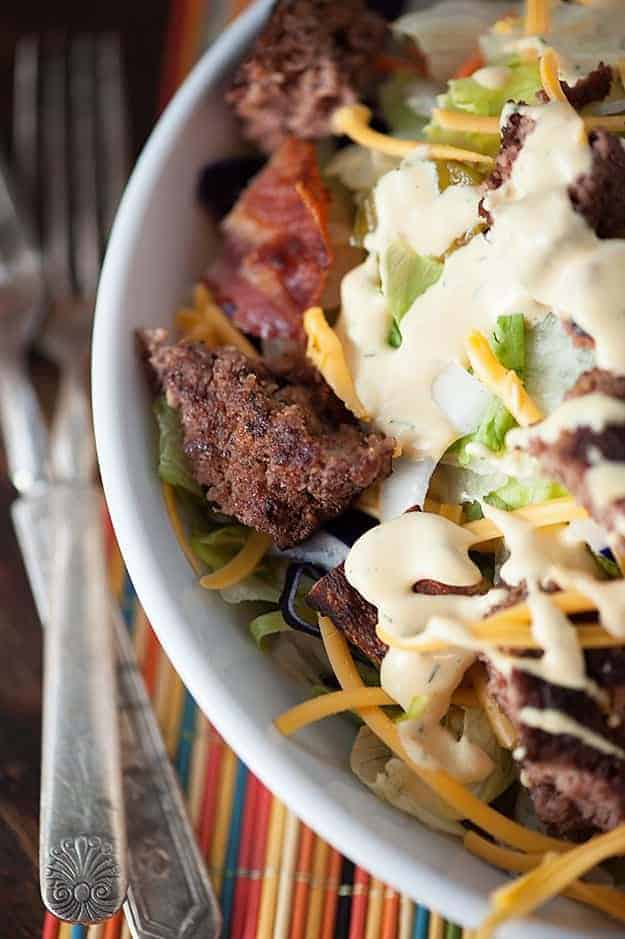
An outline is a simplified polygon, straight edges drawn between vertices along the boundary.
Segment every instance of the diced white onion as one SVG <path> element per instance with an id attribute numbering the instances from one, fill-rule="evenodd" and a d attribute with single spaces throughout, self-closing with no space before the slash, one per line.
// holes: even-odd
<path id="1" fill-rule="evenodd" d="M 430 74 L 436 79 L 447 80 L 477 48 L 479 38 L 489 26 L 506 14 L 518 8 L 518 4 L 509 2 L 493 2 L 485 3 L 481 0 L 444 0 L 434 6 L 412 12 L 406 12 L 392 26 L 397 33 L 412 37 L 427 57 Z"/>
<path id="2" fill-rule="evenodd" d="M 468 434 L 477 428 L 491 400 L 492 396 L 482 383 L 456 363 L 452 363 L 438 375 L 432 385 L 432 397 L 454 428 L 461 434 Z"/>
<path id="3" fill-rule="evenodd" d="M 608 540 L 604 529 L 591 518 L 573 520 L 568 526 L 564 534 L 565 541 L 570 544 L 577 544 L 585 542 L 596 555 L 608 547 Z"/>
<path id="4" fill-rule="evenodd" d="M 386 521 L 399 516 L 409 509 L 415 506 L 423 507 L 433 470 L 435 465 L 434 460 L 427 458 L 418 462 L 405 457 L 401 457 L 394 461 L 392 475 L 381 484 L 380 507 L 381 521 Z"/>
<path id="5" fill-rule="evenodd" d="M 325 531 L 319 531 L 304 542 L 292 548 L 284 550 L 274 549 L 271 553 L 296 561 L 309 563 L 320 566 L 329 570 L 344 562 L 349 551 L 349 547 L 337 537 Z"/>

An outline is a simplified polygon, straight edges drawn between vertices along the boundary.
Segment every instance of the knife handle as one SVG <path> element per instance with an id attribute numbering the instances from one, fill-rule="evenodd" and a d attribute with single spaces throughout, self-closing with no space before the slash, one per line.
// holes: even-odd
<path id="1" fill-rule="evenodd" d="M 101 529 L 100 496 L 94 486 L 52 484 L 48 491 L 52 540 L 50 614 L 44 642 L 44 703 L 40 851 L 41 894 L 48 910 L 61 919 L 84 923 L 96 923 L 113 915 L 121 907 L 127 890 L 126 848 L 112 644 L 108 611 L 109 603 Z"/>

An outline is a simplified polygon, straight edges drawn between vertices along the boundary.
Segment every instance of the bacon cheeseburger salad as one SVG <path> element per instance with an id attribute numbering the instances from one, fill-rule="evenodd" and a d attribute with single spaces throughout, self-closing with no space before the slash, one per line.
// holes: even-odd
<path id="1" fill-rule="evenodd" d="M 526 914 L 560 891 L 625 922 L 625 761 L 625 4 L 620 0 L 529 0 L 525 7 L 453 0 L 389 23 L 358 0 L 281 0 L 227 92 L 248 144 L 238 157 L 205 168 L 198 195 L 220 227 L 220 249 L 171 330 L 144 331 L 138 338 L 152 384 L 160 436 L 159 470 L 172 523 L 202 586 L 232 603 L 251 601 L 251 635 L 308 684 L 308 700 L 275 721 L 285 735 L 343 710 L 356 722 L 351 760 L 354 773 L 382 799 L 463 841 L 468 850 L 521 877 L 497 890 L 478 937 L 485 939 L 507 918 Z"/>

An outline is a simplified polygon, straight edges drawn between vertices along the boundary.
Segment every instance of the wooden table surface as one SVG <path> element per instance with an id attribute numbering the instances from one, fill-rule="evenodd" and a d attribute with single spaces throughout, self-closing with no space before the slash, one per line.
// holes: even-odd
<path id="1" fill-rule="evenodd" d="M 41 632 L 10 522 L 9 508 L 14 495 L 6 476 L 6 463 L 0 452 L 0 935 L 19 939 L 40 937 L 43 914 L 39 897 L 37 863 L 37 825 L 39 786 L 41 699 Z M 45 6 L 40 0 L 7 1 L 0 12 L 0 143 L 5 147 L 10 137 L 13 50 L 17 39 L 22 33 L 54 29 L 118 31 L 122 35 L 135 151 L 139 149 L 152 126 L 157 108 L 160 71 L 169 12 L 168 0 L 109 0 L 105 5 L 63 0 Z M 56 376 L 43 360 L 33 357 L 33 372 L 47 411 L 52 407 Z"/>

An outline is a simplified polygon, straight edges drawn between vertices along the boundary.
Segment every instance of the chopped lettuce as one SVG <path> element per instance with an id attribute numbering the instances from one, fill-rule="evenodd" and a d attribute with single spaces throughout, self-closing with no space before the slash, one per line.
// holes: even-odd
<path id="1" fill-rule="evenodd" d="M 511 511 L 530 504 L 539 503 L 567 495 L 567 490 L 559 484 L 546 479 L 537 478 L 533 479 L 516 479 L 512 477 L 502 486 L 486 495 L 485 501 L 497 508 Z"/>
<path id="2" fill-rule="evenodd" d="M 157 421 L 159 433 L 159 450 L 158 473 L 162 480 L 179 489 L 183 489 L 194 496 L 203 497 L 202 489 L 192 477 L 189 465 L 183 449 L 183 435 L 178 412 L 167 404 L 165 397 L 161 395 L 154 403 L 153 409 Z"/>
<path id="3" fill-rule="evenodd" d="M 516 425 L 516 421 L 499 398 L 493 397 L 478 427 L 473 433 L 463 436 L 452 445 L 450 452 L 454 454 L 459 465 L 469 467 L 475 458 L 467 451 L 467 444 L 478 443 L 497 453 L 505 447 L 505 437 L 508 431 Z"/>
<path id="4" fill-rule="evenodd" d="M 402 319 L 417 298 L 439 280 L 443 269 L 443 263 L 434 258 L 418 255 L 405 242 L 398 241 L 388 247 L 382 259 L 381 268 L 382 289 L 387 301 L 393 322 L 388 339 L 390 345 L 397 348 L 401 343 L 401 332 L 399 326 Z"/>
<path id="5" fill-rule="evenodd" d="M 499 88 L 488 88 L 472 77 L 449 80 L 447 93 L 439 97 L 438 106 L 444 110 L 461 111 L 481 116 L 499 116 L 507 101 L 533 103 L 536 93 L 542 88 L 538 63 L 516 62 L 508 67 L 508 80 Z M 424 132 L 427 139 L 434 143 L 446 144 L 472 150 L 493 156 L 498 152 L 500 144 L 499 134 L 480 134 L 441 128 L 434 121 L 427 125 Z"/>
<path id="6" fill-rule="evenodd" d="M 510 101 L 532 105 L 535 101 L 536 93 L 542 89 L 538 61 L 520 62 L 516 64 L 508 66 L 508 78 L 500 87 L 493 88 L 487 87 L 473 77 L 458 78 L 449 81 L 444 107 L 451 110 L 463 111 L 480 116 L 499 116 L 505 104 Z"/>
<path id="7" fill-rule="evenodd" d="M 260 649 L 264 649 L 266 639 L 282 632 L 288 631 L 290 628 L 279 611 L 272 611 L 260 615 L 256 617 L 250 622 L 249 627 L 250 633 L 256 644 Z"/>
<path id="8" fill-rule="evenodd" d="M 436 98 L 441 86 L 429 80 L 409 75 L 397 74 L 386 80 L 380 87 L 379 96 L 382 115 L 395 136 L 411 139 L 421 138 L 424 127 L 428 122 L 432 108 L 436 106 Z"/>
<path id="9" fill-rule="evenodd" d="M 546 415 L 560 404 L 567 390 L 571 388 L 581 373 L 593 367 L 595 360 L 593 348 L 576 346 L 562 325 L 558 317 L 550 313 L 542 320 L 526 330 L 524 382 L 528 393 Z"/>
<path id="10" fill-rule="evenodd" d="M 372 189 L 382 176 L 399 165 L 401 159 L 377 152 L 363 146 L 354 144 L 341 149 L 333 156 L 324 169 L 324 178 L 335 177 L 350 191 L 361 192 L 367 192 Z"/>
<path id="11" fill-rule="evenodd" d="M 593 559 L 599 568 L 600 571 L 609 579 L 620 579 L 622 576 L 620 569 L 612 554 L 600 553 L 591 552 Z"/>
<path id="12" fill-rule="evenodd" d="M 416 817 L 429 827 L 462 837 L 465 830 L 459 823 L 461 818 L 424 783 L 375 736 L 367 727 L 362 727 L 356 739 L 351 752 L 350 763 L 352 770 L 361 781 L 377 795 L 397 808 Z M 486 752 L 493 762 L 493 770 L 484 780 L 468 788 L 482 801 L 490 802 L 506 790 L 516 776 L 511 753 L 498 745 L 489 722 L 481 708 L 462 709 L 453 707 L 443 721 L 458 739 L 463 735 Z"/>
<path id="13" fill-rule="evenodd" d="M 491 156 L 495 156 L 499 150 L 500 142 L 498 135 L 463 131 L 439 127 L 436 123 L 432 122 L 424 130 L 425 137 L 430 143 L 447 145 L 469 150 Z"/>
<path id="14" fill-rule="evenodd" d="M 242 526 L 233 523 L 194 531 L 191 537 L 191 548 L 196 555 L 207 567 L 211 572 L 219 569 L 229 562 L 242 549 L 249 534 L 249 530 Z M 232 604 L 253 601 L 259 601 L 277 604 L 283 585 L 285 564 L 281 559 L 266 555 L 251 575 L 230 587 L 220 590 L 222 598 Z"/>
<path id="15" fill-rule="evenodd" d="M 513 370 L 522 375 L 525 365 L 525 323 L 523 314 L 515 314 L 497 317 L 496 325 L 490 340 L 491 348 L 498 359 L 505 368 Z"/>

